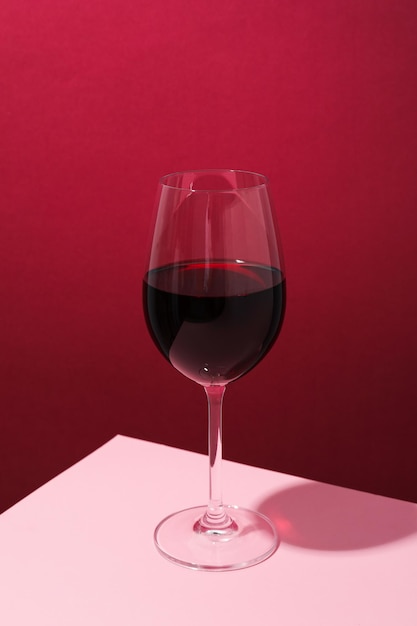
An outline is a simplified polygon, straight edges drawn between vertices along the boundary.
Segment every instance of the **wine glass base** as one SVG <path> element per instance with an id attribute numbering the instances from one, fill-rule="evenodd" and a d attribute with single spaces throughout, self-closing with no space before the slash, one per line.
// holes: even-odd
<path id="1" fill-rule="evenodd" d="M 155 531 L 154 538 L 157 549 L 167 559 L 181 566 L 196 570 L 217 571 L 235 570 L 249 567 L 261 562 L 271 556 L 278 549 L 279 541 L 277 531 L 268 518 L 257 512 L 234 506 L 224 506 L 225 510 L 233 520 L 233 532 L 197 532 L 198 521 L 206 512 L 207 506 L 200 506 L 174 513 L 160 522 Z"/>

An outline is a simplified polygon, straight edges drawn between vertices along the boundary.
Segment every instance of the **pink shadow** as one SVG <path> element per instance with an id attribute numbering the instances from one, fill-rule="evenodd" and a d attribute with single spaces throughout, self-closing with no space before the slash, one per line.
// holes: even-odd
<path id="1" fill-rule="evenodd" d="M 259 504 L 257 508 L 260 512 L 268 516 L 275 524 L 280 536 L 281 542 L 308 549 L 336 551 L 366 549 L 393 542 L 417 532 L 417 504 L 388 498 L 321 483 L 310 483 L 277 492 Z"/>

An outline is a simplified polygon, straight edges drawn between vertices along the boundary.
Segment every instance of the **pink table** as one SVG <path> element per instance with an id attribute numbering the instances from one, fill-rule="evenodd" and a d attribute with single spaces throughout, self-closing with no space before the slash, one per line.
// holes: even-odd
<path id="1" fill-rule="evenodd" d="M 0 516 L 0 624 L 7 626 L 129 626 L 273 624 L 288 626 L 415 626 L 417 622 L 417 505 L 327 485 L 229 462 L 224 462 L 224 501 L 257 508 L 275 518 L 281 534 L 280 549 L 267 561 L 250 569 L 220 573 L 198 572 L 174 566 L 159 555 L 153 546 L 153 530 L 158 521 L 172 511 L 204 502 L 208 464 L 204 456 L 118 435 L 105 445 Z"/>

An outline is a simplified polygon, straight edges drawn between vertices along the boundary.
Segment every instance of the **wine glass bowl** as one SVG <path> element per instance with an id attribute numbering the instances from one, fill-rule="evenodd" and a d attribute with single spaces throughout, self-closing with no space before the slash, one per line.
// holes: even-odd
<path id="1" fill-rule="evenodd" d="M 216 570 L 236 569 L 252 565 L 266 558 L 276 550 L 278 539 L 272 523 L 259 513 L 222 504 L 220 476 L 222 405 L 226 385 L 245 374 L 264 358 L 279 334 L 285 310 L 285 282 L 282 256 L 275 217 L 266 178 L 260 174 L 234 170 L 200 170 L 172 174 L 162 178 L 158 187 L 157 212 L 147 271 L 143 283 L 143 299 L 145 316 L 151 337 L 162 354 L 178 371 L 204 388 L 208 399 L 209 415 L 209 497 L 207 506 L 191 508 L 171 515 L 160 523 L 155 532 L 155 543 L 160 553 L 176 563 L 197 569 Z"/>

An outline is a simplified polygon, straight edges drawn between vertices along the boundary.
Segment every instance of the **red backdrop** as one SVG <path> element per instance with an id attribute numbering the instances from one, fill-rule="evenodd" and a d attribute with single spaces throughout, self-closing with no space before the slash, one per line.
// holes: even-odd
<path id="1" fill-rule="evenodd" d="M 1 221 L 0 238 L 0 387 L 0 507 L 7 507 L 118 432 L 202 451 L 206 450 L 206 410 L 203 390 L 170 369 L 150 342 L 142 318 L 140 288 L 157 179 L 162 174 L 183 168 L 230 167 L 253 169 L 269 175 L 275 197 L 287 264 L 288 311 L 281 337 L 268 358 L 244 379 L 231 385 L 225 401 L 224 452 L 228 458 L 356 488 L 417 500 L 416 318 L 417 310 L 416 129 L 417 5 L 414 0 L 257 0 L 140 0 L 3 0 L 0 6 Z"/>

